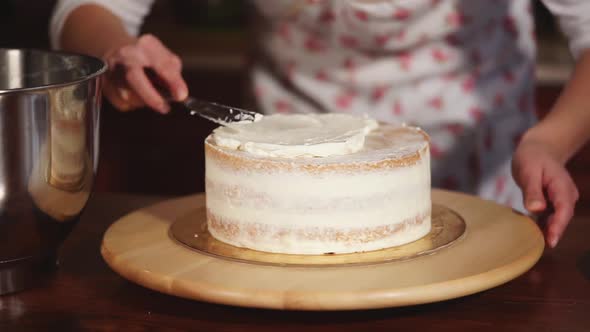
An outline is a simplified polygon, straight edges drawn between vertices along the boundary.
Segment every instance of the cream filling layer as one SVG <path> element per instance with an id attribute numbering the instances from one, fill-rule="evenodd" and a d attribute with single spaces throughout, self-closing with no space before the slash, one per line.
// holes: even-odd
<path id="1" fill-rule="evenodd" d="M 212 136 L 216 145 L 230 149 L 246 151 L 258 156 L 289 158 L 304 158 L 323 157 L 352 154 L 362 149 L 364 145 L 366 135 L 379 126 L 374 119 L 346 114 L 330 113 L 328 114 L 293 114 L 287 115 L 277 114 L 263 117 L 260 121 L 245 123 L 240 122 L 232 123 L 214 130 Z"/>
<path id="2" fill-rule="evenodd" d="M 232 195 L 219 190 L 207 190 L 207 207 L 218 216 L 232 220 L 290 227 L 324 226 L 345 227 L 371 227 L 400 222 L 430 210 L 430 178 L 429 159 L 427 155 L 422 155 L 422 159 L 414 165 L 381 171 L 367 172 L 360 174 L 350 174 L 346 172 L 336 172 L 322 176 L 303 173 L 285 172 L 259 172 L 237 173 L 226 167 L 220 167 L 215 160 L 206 159 L 206 172 L 207 182 L 228 188 L 236 188 Z M 353 206 L 329 205 L 335 202 L 352 202 Z M 257 193 L 271 200 L 257 200 Z M 378 202 L 375 197 L 381 198 Z"/>

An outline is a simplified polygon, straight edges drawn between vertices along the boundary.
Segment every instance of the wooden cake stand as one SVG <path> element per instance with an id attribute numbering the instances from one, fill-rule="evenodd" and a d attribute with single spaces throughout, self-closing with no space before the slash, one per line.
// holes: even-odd
<path id="1" fill-rule="evenodd" d="M 433 189 L 432 197 L 435 208 L 433 214 L 433 230 L 429 239 L 396 248 L 362 254 L 300 257 L 296 256 L 263 253 L 204 241 L 193 241 L 198 250 L 191 248 L 190 237 L 204 236 L 202 232 L 191 228 L 188 219 L 193 218 L 196 226 L 205 224 L 204 198 L 202 194 L 166 201 L 128 214 L 111 225 L 104 236 L 101 251 L 104 258 L 111 268 L 125 278 L 142 286 L 164 293 L 190 299 L 238 306 L 296 310 L 345 310 L 379 308 L 420 304 L 455 298 L 475 293 L 506 283 L 530 269 L 541 256 L 544 246 L 543 236 L 534 221 L 505 207 L 468 195 Z M 425 245 L 435 243 L 436 238 L 451 233 L 457 235 L 433 249 Z M 437 215 L 447 210 L 456 216 L 442 223 Z M 174 236 L 174 231 L 190 232 L 188 236 Z M 445 232 L 447 228 L 453 228 L 453 232 Z"/>

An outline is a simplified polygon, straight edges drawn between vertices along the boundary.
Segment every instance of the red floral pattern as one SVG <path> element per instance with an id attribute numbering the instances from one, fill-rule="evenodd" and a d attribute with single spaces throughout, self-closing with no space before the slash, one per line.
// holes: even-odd
<path id="1" fill-rule="evenodd" d="M 263 1 L 265 8 L 287 6 L 273 12 L 284 14 L 273 21 L 275 42 L 269 45 L 286 83 L 268 78 L 254 89 L 255 95 L 268 110 L 284 113 L 298 111 L 307 102 L 296 100 L 299 95 L 288 90 L 293 87 L 329 111 L 358 113 L 367 112 L 384 121 L 400 121 L 421 126 L 431 135 L 431 154 L 434 165 L 450 167 L 433 177 L 439 185 L 452 189 L 468 189 L 489 198 L 495 196 L 498 202 L 517 202 L 519 197 L 507 161 L 498 167 L 498 158 L 508 158 L 533 116 L 534 106 L 530 86 L 534 66 L 526 62 L 533 58 L 533 23 L 524 0 L 470 2 L 455 0 L 417 0 L 374 5 L 368 3 L 306 0 L 296 6 L 290 1 Z M 511 115 L 519 124 L 508 121 L 494 121 Z M 454 151 L 455 146 L 465 150 L 466 156 Z M 512 50 L 512 46 L 523 49 Z"/>

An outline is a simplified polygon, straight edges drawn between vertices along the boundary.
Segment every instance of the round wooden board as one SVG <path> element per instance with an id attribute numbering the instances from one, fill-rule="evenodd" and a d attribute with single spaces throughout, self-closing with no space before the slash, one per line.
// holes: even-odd
<path id="1" fill-rule="evenodd" d="M 202 194 L 167 201 L 130 213 L 114 223 L 104 235 L 101 251 L 104 258 L 111 268 L 125 278 L 148 288 L 179 297 L 223 304 L 250 307 L 297 310 L 352 310 L 412 305 L 439 301 L 468 295 L 500 285 L 522 274 L 532 267 L 541 256 L 544 246 L 543 236 L 534 221 L 507 208 L 472 196 L 447 191 L 433 190 L 432 196 L 433 202 L 447 207 L 457 212 L 464 218 L 467 228 L 463 237 L 451 246 L 430 255 L 407 260 L 378 264 L 323 267 L 283 267 L 238 262 L 199 253 L 173 240 L 169 235 L 169 227 L 176 219 L 205 204 Z"/>

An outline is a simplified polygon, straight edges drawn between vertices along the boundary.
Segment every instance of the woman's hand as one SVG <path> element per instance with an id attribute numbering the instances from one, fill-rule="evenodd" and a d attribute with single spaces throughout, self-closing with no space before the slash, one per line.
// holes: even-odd
<path id="1" fill-rule="evenodd" d="M 165 86 L 174 100 L 180 101 L 186 98 L 188 94 L 188 88 L 181 75 L 182 64 L 180 58 L 164 46 L 161 41 L 152 35 L 146 34 L 136 39 L 132 42 L 107 52 L 102 58 L 109 64 L 109 71 L 106 76 L 104 88 L 104 94 L 114 106 L 121 110 L 129 110 L 147 106 L 161 113 L 168 113 L 169 105 L 162 95 L 158 92 L 144 70 L 149 69 L 156 73 Z"/>
<path id="2" fill-rule="evenodd" d="M 546 142 L 530 139 L 525 136 L 516 149 L 513 159 L 513 174 L 516 181 L 524 193 L 524 205 L 531 213 L 549 212 L 545 232 L 546 240 L 550 247 L 555 247 L 573 215 L 575 204 L 579 197 L 579 193 L 577 188 L 558 154 Z"/>

